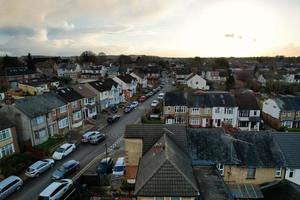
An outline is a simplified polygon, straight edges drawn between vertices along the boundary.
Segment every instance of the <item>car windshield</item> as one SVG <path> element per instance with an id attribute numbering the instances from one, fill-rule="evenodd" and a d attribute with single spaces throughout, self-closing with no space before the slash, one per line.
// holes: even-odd
<path id="1" fill-rule="evenodd" d="M 65 172 L 65 168 L 62 166 L 58 168 L 57 171 L 64 173 Z"/>
<path id="2" fill-rule="evenodd" d="M 63 153 L 65 149 L 60 147 L 60 148 L 57 149 L 56 152 L 61 153 Z"/>
<path id="3" fill-rule="evenodd" d="M 124 166 L 115 166 L 114 169 L 115 172 L 119 172 L 124 170 Z"/>

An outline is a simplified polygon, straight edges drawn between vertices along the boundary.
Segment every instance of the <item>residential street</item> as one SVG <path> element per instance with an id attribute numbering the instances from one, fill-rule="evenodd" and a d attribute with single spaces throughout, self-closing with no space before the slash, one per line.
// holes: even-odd
<path id="1" fill-rule="evenodd" d="M 27 180 L 24 184 L 23 188 L 19 191 L 12 195 L 9 199 L 24 200 L 37 199 L 40 192 L 45 188 L 52 182 L 51 177 L 52 173 L 60 166 L 65 162 L 72 159 L 76 160 L 80 162 L 81 168 L 78 172 L 82 172 L 80 171 L 97 156 L 105 152 L 105 142 L 98 145 L 82 144 L 78 145 L 76 151 L 61 161 L 57 161 L 54 168 L 44 173 L 39 177 L 34 179 Z M 123 142 L 123 135 L 125 128 L 127 124 L 139 123 L 140 117 L 144 114 L 145 109 L 149 108 L 152 100 L 156 98 L 158 94 L 156 94 L 143 103 L 138 106 L 139 107 L 130 113 L 122 115 L 121 119 L 117 122 L 103 131 L 106 135 L 106 139 L 107 147 L 109 147 L 120 138 L 121 138 L 120 142 Z M 170 90 L 171 86 L 167 83 L 164 88 L 160 91 L 164 92 Z M 72 175 L 75 176 L 76 174 Z"/>

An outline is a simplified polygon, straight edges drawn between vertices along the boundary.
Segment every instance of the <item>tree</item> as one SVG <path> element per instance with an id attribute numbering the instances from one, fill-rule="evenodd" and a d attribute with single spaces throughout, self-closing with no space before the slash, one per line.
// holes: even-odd
<path id="1" fill-rule="evenodd" d="M 95 63 L 96 61 L 96 54 L 94 52 L 90 51 L 86 51 L 82 52 L 80 56 L 80 61 L 83 63 L 88 63 L 86 62 L 90 63 L 89 62 Z"/>
<path id="2" fill-rule="evenodd" d="M 9 86 L 7 85 L 0 85 L 0 93 L 5 92 L 7 92 L 9 90 Z"/>
<path id="3" fill-rule="evenodd" d="M 132 60 L 130 56 L 124 55 L 120 55 L 118 59 L 118 63 L 121 65 L 125 64 L 129 64 L 132 63 Z"/>
<path id="4" fill-rule="evenodd" d="M 229 90 L 233 88 L 235 84 L 235 80 L 232 74 L 229 74 L 229 76 L 226 81 L 225 84 L 226 85 L 226 89 Z"/>
<path id="5" fill-rule="evenodd" d="M 28 53 L 27 60 L 27 66 L 29 71 L 36 72 L 36 68 L 35 65 L 33 61 L 30 53 Z"/>
<path id="6" fill-rule="evenodd" d="M 229 69 L 229 63 L 227 59 L 225 58 L 216 58 L 214 62 L 215 62 L 215 67 L 218 68 L 225 69 Z"/>
<path id="7" fill-rule="evenodd" d="M 100 54 L 99 52 L 96 58 L 96 64 L 102 64 L 107 61 L 107 57 L 105 53 L 104 52 L 100 52 Z"/>
<path id="8" fill-rule="evenodd" d="M 20 63 L 17 57 L 11 57 L 7 55 L 3 57 L 2 62 L 3 70 L 4 68 L 15 67 L 19 67 L 20 65 Z"/>

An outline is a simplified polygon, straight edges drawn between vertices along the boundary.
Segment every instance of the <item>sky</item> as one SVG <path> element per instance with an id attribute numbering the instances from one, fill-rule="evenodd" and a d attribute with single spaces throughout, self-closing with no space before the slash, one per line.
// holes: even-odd
<path id="1" fill-rule="evenodd" d="M 179 57 L 191 57 L 196 56 L 205 57 L 234 56 L 238 57 L 251 56 L 274 56 L 278 55 L 293 56 L 300 56 L 300 0 L 182 0 L 0 0 L 0 55 L 12 55 L 16 56 L 25 55 L 29 52 L 34 55 L 41 55 L 66 56 L 77 55 L 86 50 L 90 50 L 96 53 L 103 52 L 110 55 L 127 54 L 140 54 Z"/>

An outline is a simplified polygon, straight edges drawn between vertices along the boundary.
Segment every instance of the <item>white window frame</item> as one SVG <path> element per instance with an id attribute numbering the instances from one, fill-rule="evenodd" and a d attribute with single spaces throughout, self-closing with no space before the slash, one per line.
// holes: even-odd
<path id="1" fill-rule="evenodd" d="M 59 121 L 58 123 L 59 129 L 62 129 L 68 126 L 69 122 L 68 124 L 68 118 L 66 118 L 68 117 L 64 118 L 60 120 Z"/>
<path id="2" fill-rule="evenodd" d="M 5 139 L 10 139 L 12 137 L 11 133 L 11 129 L 9 128 L 7 128 L 0 131 L 0 141 L 7 140 Z"/>
<path id="3" fill-rule="evenodd" d="M 60 113 L 64 113 L 67 112 L 67 106 L 65 105 L 59 108 Z"/>
<path id="4" fill-rule="evenodd" d="M 14 153 L 15 153 L 14 145 L 11 143 L 12 144 L 8 144 L 0 148 L 0 158 L 4 158 L 2 157 L 10 155 Z M 2 153 L 5 152 L 5 154 Z"/>
<path id="5" fill-rule="evenodd" d="M 290 169 L 288 177 L 290 178 L 294 178 L 295 171 L 293 170 L 295 169 Z M 292 176 L 291 177 L 291 175 L 292 175 Z"/>
<path id="6" fill-rule="evenodd" d="M 192 114 L 200 114 L 200 108 L 192 108 Z"/>
<path id="7" fill-rule="evenodd" d="M 81 111 L 81 110 L 74 113 L 73 114 L 73 120 L 75 121 L 83 119 L 82 118 L 82 112 Z"/>
<path id="8" fill-rule="evenodd" d="M 282 175 L 282 168 L 280 167 L 281 168 L 276 168 L 275 171 L 275 176 L 276 178 L 280 178 Z"/>
<path id="9" fill-rule="evenodd" d="M 75 101 L 71 103 L 72 107 L 73 108 L 77 108 L 78 104 L 77 101 Z"/>
<path id="10" fill-rule="evenodd" d="M 175 106 L 175 113 L 184 113 L 185 111 L 185 106 Z"/>
<path id="11" fill-rule="evenodd" d="M 44 123 L 45 121 L 45 120 L 44 116 L 38 116 L 40 117 L 36 117 L 36 124 L 39 125 Z"/>
<path id="12" fill-rule="evenodd" d="M 224 176 L 225 166 L 224 164 L 220 163 L 218 165 L 217 163 L 217 168 L 220 173 L 221 176 Z"/>
<path id="13" fill-rule="evenodd" d="M 201 123 L 201 119 L 199 118 L 191 118 L 190 123 L 190 125 L 200 125 Z"/>

